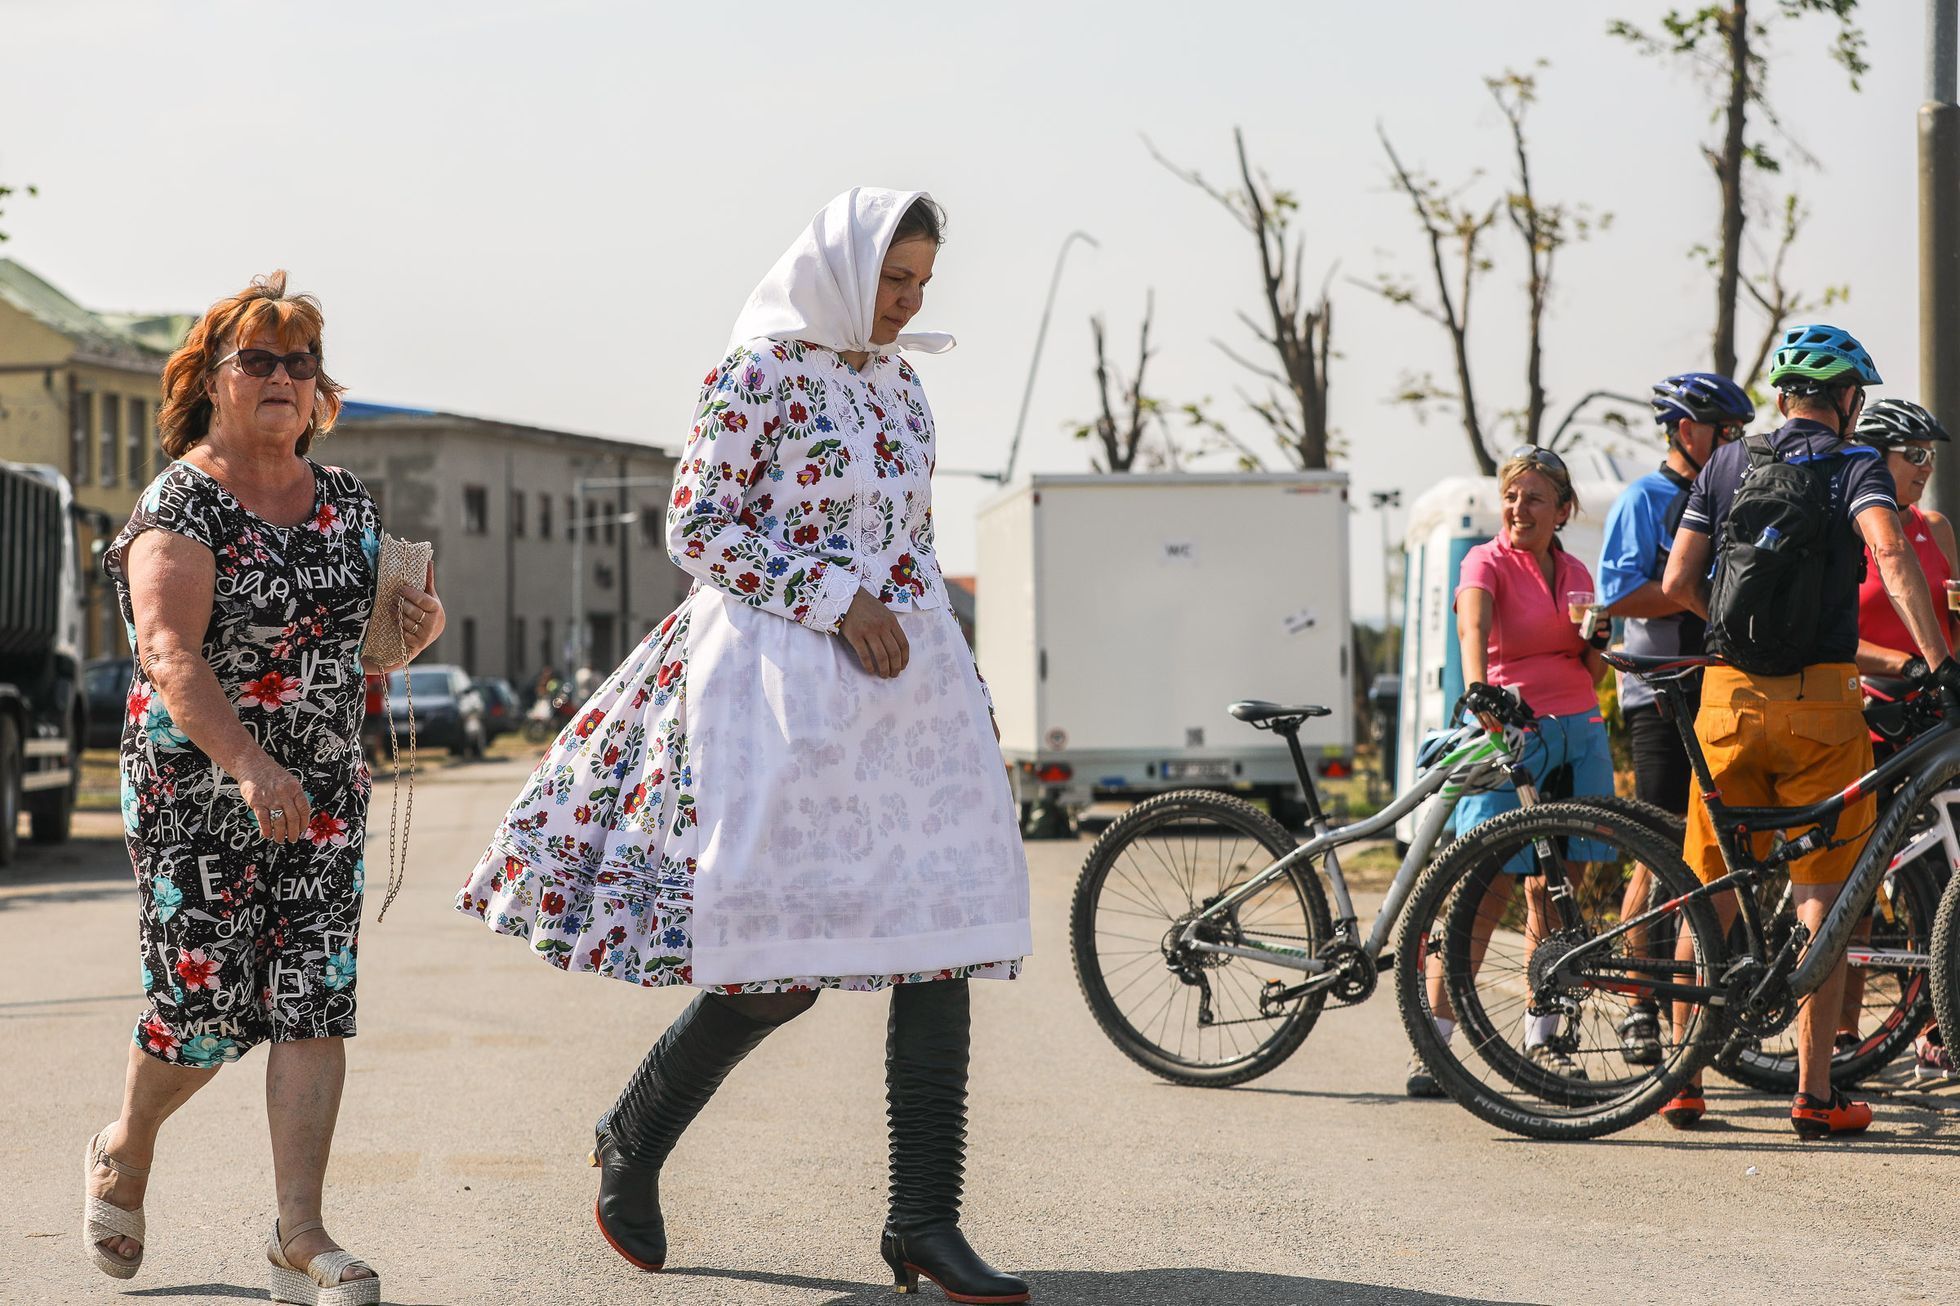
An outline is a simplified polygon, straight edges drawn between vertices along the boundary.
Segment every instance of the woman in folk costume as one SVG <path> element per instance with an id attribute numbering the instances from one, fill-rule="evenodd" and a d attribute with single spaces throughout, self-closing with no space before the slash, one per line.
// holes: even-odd
<path id="1" fill-rule="evenodd" d="M 1024 1302 L 1026 1283 L 988 1267 L 958 1231 L 969 1038 L 968 978 L 1013 978 L 1031 947 L 1027 870 L 985 691 L 952 613 L 933 552 L 930 489 L 935 427 L 918 377 L 898 351 L 943 352 L 951 337 L 902 331 L 920 308 L 941 239 L 942 213 L 925 193 L 855 188 L 825 206 L 748 299 L 725 359 L 709 376 L 677 474 L 667 527 L 671 556 L 696 579 L 687 597 L 602 685 L 540 763 L 457 902 L 555 965 L 648 986 L 689 985 L 705 990 L 661 1037 L 596 1129 L 597 1222 L 608 1243 L 639 1268 L 661 1269 L 667 1250 L 657 1191 L 658 1171 L 683 1130 L 738 1061 L 828 989 L 892 992 L 887 1037 L 890 1203 L 881 1249 L 904 1292 L 924 1273 L 958 1301 Z"/>

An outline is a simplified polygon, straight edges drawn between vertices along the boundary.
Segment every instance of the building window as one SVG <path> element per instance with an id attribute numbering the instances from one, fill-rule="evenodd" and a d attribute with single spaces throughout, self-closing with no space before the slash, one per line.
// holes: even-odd
<path id="1" fill-rule="evenodd" d="M 587 543 L 594 543 L 597 539 L 597 527 L 598 505 L 596 500 L 587 499 L 585 503 L 584 524 L 584 538 Z"/>
<path id="2" fill-rule="evenodd" d="M 465 486 L 463 490 L 463 522 L 465 535 L 487 535 L 487 490 L 480 486 Z"/>
<path id="3" fill-rule="evenodd" d="M 661 516 L 658 509 L 651 504 L 642 504 L 639 510 L 639 521 L 643 544 L 650 548 L 658 548 L 664 546 Z"/>
<path id="4" fill-rule="evenodd" d="M 100 450 L 98 470 L 100 485 L 108 487 L 117 485 L 117 466 L 120 455 L 122 406 L 116 395 L 104 394 L 101 398 Z"/>
<path id="5" fill-rule="evenodd" d="M 525 497 L 522 491 L 510 490 L 509 498 L 510 533 L 519 538 L 525 535 Z"/>
<path id="6" fill-rule="evenodd" d="M 88 483 L 91 444 L 90 435 L 94 418 L 94 395 L 88 392 L 76 392 L 74 399 L 74 410 L 72 414 L 70 479 L 73 484 L 82 485 Z"/>
<path id="7" fill-rule="evenodd" d="M 570 542 L 576 538 L 578 528 L 577 501 L 576 497 L 568 496 L 565 501 L 565 517 L 567 525 L 565 538 Z"/>
<path id="8" fill-rule="evenodd" d="M 542 667 L 551 668 L 556 666 L 556 654 L 553 642 L 553 623 L 551 618 L 541 619 L 540 663 Z"/>
<path id="9" fill-rule="evenodd" d="M 149 452 L 152 427 L 152 406 L 142 399 L 130 398 L 127 404 L 128 479 L 132 487 L 146 483 L 149 477 Z"/>
<path id="10" fill-rule="evenodd" d="M 526 619 L 522 617 L 515 617 L 512 624 L 507 675 L 514 682 L 521 682 L 526 653 Z"/>
<path id="11" fill-rule="evenodd" d="M 477 630 L 475 618 L 465 617 L 462 621 L 462 665 L 465 672 L 473 678 L 477 672 Z"/>
<path id="12" fill-rule="evenodd" d="M 548 540 L 552 538 L 552 513 L 553 501 L 550 495 L 545 493 L 539 493 L 539 535 L 541 539 Z"/>
<path id="13" fill-rule="evenodd" d="M 606 543 L 610 544 L 615 542 L 615 534 L 619 513 L 610 505 L 602 505 L 602 509 L 606 514 L 604 518 L 603 536 Z"/>

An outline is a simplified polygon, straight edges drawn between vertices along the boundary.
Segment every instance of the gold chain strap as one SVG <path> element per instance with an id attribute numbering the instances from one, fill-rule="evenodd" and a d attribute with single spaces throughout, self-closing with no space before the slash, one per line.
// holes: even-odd
<path id="1" fill-rule="evenodd" d="M 393 781 L 393 797 L 389 837 L 388 884 L 383 904 L 377 916 L 377 924 L 384 920 L 386 912 L 400 890 L 404 881 L 408 833 L 412 817 L 415 772 L 417 768 L 417 735 L 412 696 L 412 676 L 405 661 L 402 669 L 405 697 L 408 706 L 410 753 L 408 799 L 406 813 L 402 811 L 399 749 L 392 711 L 387 705 L 386 679 L 383 683 L 383 701 L 388 720 Z M 401 603 L 397 596 L 396 607 L 404 657 L 407 651 L 407 637 L 401 614 Z M 396 820 L 400 817 L 401 849 L 399 862 L 397 857 Z"/>

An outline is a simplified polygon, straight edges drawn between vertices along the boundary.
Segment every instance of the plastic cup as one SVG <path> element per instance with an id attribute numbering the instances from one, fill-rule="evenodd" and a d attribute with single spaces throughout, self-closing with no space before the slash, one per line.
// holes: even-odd
<path id="1" fill-rule="evenodd" d="M 1950 612 L 1960 613 L 1960 581 L 1949 580 L 1944 583 L 1947 606 Z"/>
<path id="2" fill-rule="evenodd" d="M 1595 603 L 1596 597 L 1594 593 L 1589 591 L 1573 591 L 1566 594 L 1569 621 L 1576 625 L 1590 626 L 1591 610 Z"/>

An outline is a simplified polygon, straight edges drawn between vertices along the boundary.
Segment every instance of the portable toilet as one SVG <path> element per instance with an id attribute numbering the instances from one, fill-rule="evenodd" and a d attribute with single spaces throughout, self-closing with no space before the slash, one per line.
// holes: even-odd
<path id="1" fill-rule="evenodd" d="M 1492 538 L 1499 530 L 1501 505 L 1496 477 L 1461 477 L 1440 481 L 1413 503 L 1404 541 L 1405 584 L 1401 692 L 1398 732 L 1396 792 L 1404 791 L 1415 781 L 1417 757 L 1425 737 L 1446 727 L 1448 715 L 1465 689 L 1453 600 L 1462 561 L 1470 549 Z M 1601 453 L 1587 460 L 1573 459 L 1574 486 L 1581 508 L 1560 534 L 1561 543 L 1596 575 L 1607 512 L 1628 483 L 1647 470 Z M 1414 813 L 1398 824 L 1398 837 L 1406 840 L 1414 830 Z"/>

